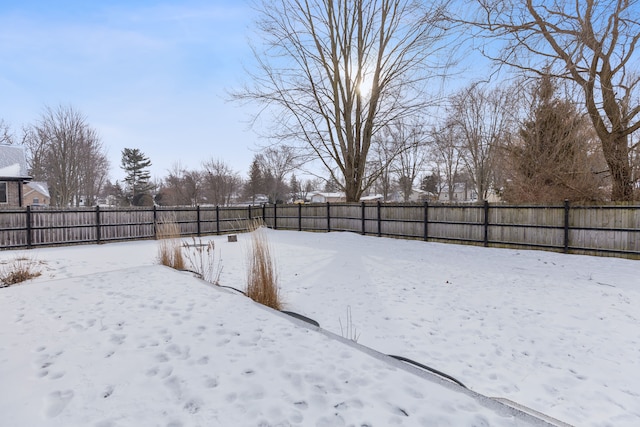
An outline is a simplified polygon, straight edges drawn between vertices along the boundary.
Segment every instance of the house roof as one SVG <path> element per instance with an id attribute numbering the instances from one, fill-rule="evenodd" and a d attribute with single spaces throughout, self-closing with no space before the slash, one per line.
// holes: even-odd
<path id="1" fill-rule="evenodd" d="M 31 179 L 27 172 L 27 166 L 25 152 L 24 148 L 19 146 L 0 145 L 0 179 L 21 180 L 27 180 Z"/>
<path id="2" fill-rule="evenodd" d="M 50 198 L 50 196 L 47 183 L 45 182 L 35 181 L 31 181 L 26 184 L 26 186 L 39 193 L 48 198 Z"/>
<path id="3" fill-rule="evenodd" d="M 317 191 L 313 191 L 308 193 L 309 196 L 322 196 L 326 198 L 336 198 L 345 197 L 345 193 L 343 192 L 329 192 Z"/>

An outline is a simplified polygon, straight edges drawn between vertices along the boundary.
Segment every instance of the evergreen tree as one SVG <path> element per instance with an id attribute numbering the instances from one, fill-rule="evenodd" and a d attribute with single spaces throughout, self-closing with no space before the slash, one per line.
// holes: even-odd
<path id="1" fill-rule="evenodd" d="M 122 159 L 121 168 L 125 171 L 126 175 L 124 179 L 125 185 L 125 191 L 126 197 L 130 204 L 137 206 L 141 206 L 153 204 L 153 199 L 150 193 L 153 186 L 150 182 L 150 173 L 148 169 L 151 165 L 151 161 L 138 149 L 125 148 L 122 152 Z"/>
<path id="2" fill-rule="evenodd" d="M 291 198 L 293 202 L 300 199 L 301 197 L 301 189 L 300 184 L 297 179 L 295 175 L 296 174 L 292 174 L 289 185 L 290 187 L 290 192 Z"/>
<path id="3" fill-rule="evenodd" d="M 534 87 L 534 101 L 531 106 L 530 119 L 523 124 L 519 131 L 519 137 L 515 146 L 511 147 L 511 159 L 513 163 L 513 175 L 505 190 L 505 199 L 514 202 L 560 202 L 566 199 L 577 201 L 596 200 L 602 198 L 601 184 L 593 172 L 597 159 L 592 156 L 589 144 L 593 144 L 595 140 L 592 127 L 585 117 L 580 113 L 572 102 L 558 97 L 555 83 L 550 76 L 542 76 Z"/>
<path id="4" fill-rule="evenodd" d="M 265 181 L 261 166 L 260 165 L 259 158 L 255 156 L 250 168 L 249 175 L 244 187 L 245 197 L 251 200 L 252 204 L 256 203 L 255 202 L 256 196 L 258 194 L 264 193 Z"/>

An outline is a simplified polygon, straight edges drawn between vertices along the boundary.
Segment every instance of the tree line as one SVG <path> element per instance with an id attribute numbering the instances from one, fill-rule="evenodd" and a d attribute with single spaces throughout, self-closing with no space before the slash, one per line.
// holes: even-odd
<path id="1" fill-rule="evenodd" d="M 90 201 L 105 191 L 125 204 L 227 204 L 241 200 L 255 203 L 257 198 L 273 202 L 303 199 L 310 190 L 342 191 L 348 201 L 358 201 L 364 194 L 377 193 L 385 199 L 410 200 L 415 188 L 421 188 L 429 198 L 444 194 L 453 201 L 456 188 L 464 186 L 479 200 L 495 197 L 509 202 L 628 201 L 640 198 L 640 77 L 636 47 L 640 38 L 640 5 L 634 0 L 537 1 L 501 0 L 450 1 L 384 0 L 283 0 L 278 2 L 264 1 L 257 5 L 257 43 L 253 50 L 258 64 L 249 75 L 249 83 L 231 93 L 233 100 L 260 104 L 259 114 L 268 115 L 270 144 L 255 156 L 246 178 L 220 159 L 209 159 L 198 170 L 187 170 L 178 164 L 155 184 L 135 174 L 151 164 L 142 152 L 123 152 L 122 168 L 128 174 L 123 183 L 108 183 L 106 158 L 99 138 L 80 114 L 67 107 L 48 109 L 40 120 L 23 131 L 32 175 L 49 183 L 55 204 L 75 204 L 80 196 Z M 465 54 L 483 55 L 495 64 L 495 74 L 453 90 L 439 90 L 454 71 L 461 48 L 474 44 Z M 322 170 L 317 179 L 297 180 L 311 162 Z M 0 127 L 2 141 L 12 140 L 9 127 Z"/>

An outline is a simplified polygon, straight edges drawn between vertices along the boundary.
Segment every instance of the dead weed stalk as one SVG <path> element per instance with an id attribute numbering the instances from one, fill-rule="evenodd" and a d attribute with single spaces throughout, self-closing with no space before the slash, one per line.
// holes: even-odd
<path id="1" fill-rule="evenodd" d="M 186 260 L 190 267 L 190 271 L 200 277 L 201 279 L 213 284 L 219 285 L 219 280 L 222 269 L 221 258 L 216 259 L 215 252 L 215 244 L 213 240 L 209 240 L 208 242 L 204 242 L 200 239 L 192 238 L 192 244 L 184 244 Z"/>

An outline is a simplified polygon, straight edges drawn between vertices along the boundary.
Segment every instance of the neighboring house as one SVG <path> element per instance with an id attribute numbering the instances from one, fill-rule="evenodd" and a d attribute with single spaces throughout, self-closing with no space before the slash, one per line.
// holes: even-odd
<path id="1" fill-rule="evenodd" d="M 419 202 L 430 201 L 434 201 L 438 200 L 437 196 L 430 192 L 417 188 L 412 188 L 412 192 L 409 196 L 408 202 L 414 203 Z M 401 203 L 404 202 L 404 196 L 399 192 L 395 192 L 389 197 L 388 201 L 393 202 L 397 202 Z"/>
<path id="2" fill-rule="evenodd" d="M 453 197 L 450 201 L 449 196 L 449 189 L 447 186 L 443 187 L 439 197 L 439 201 L 446 202 L 473 202 L 477 201 L 477 196 L 475 192 L 467 185 L 463 183 L 455 183 L 453 191 Z"/>
<path id="3" fill-rule="evenodd" d="M 453 199 L 449 201 L 448 192 L 448 187 L 443 187 L 443 188 L 440 194 L 439 201 L 446 202 L 478 202 L 477 193 L 472 189 L 468 186 L 463 183 L 458 183 L 454 185 Z M 500 197 L 491 189 L 488 193 L 486 199 L 489 203 L 496 203 L 501 201 Z"/>
<path id="4" fill-rule="evenodd" d="M 23 206 L 50 206 L 50 197 L 47 183 L 45 182 L 31 181 L 23 185 Z"/>
<path id="5" fill-rule="evenodd" d="M 310 192 L 306 195 L 310 203 L 326 203 L 328 202 L 333 203 L 346 202 L 346 195 L 342 192 L 320 192 L 316 191 L 314 192 Z"/>
<path id="6" fill-rule="evenodd" d="M 23 147 L 7 145 L 0 145 L 0 208 L 23 207 L 23 183 L 29 182 L 31 179 L 27 172 L 26 154 Z"/>

